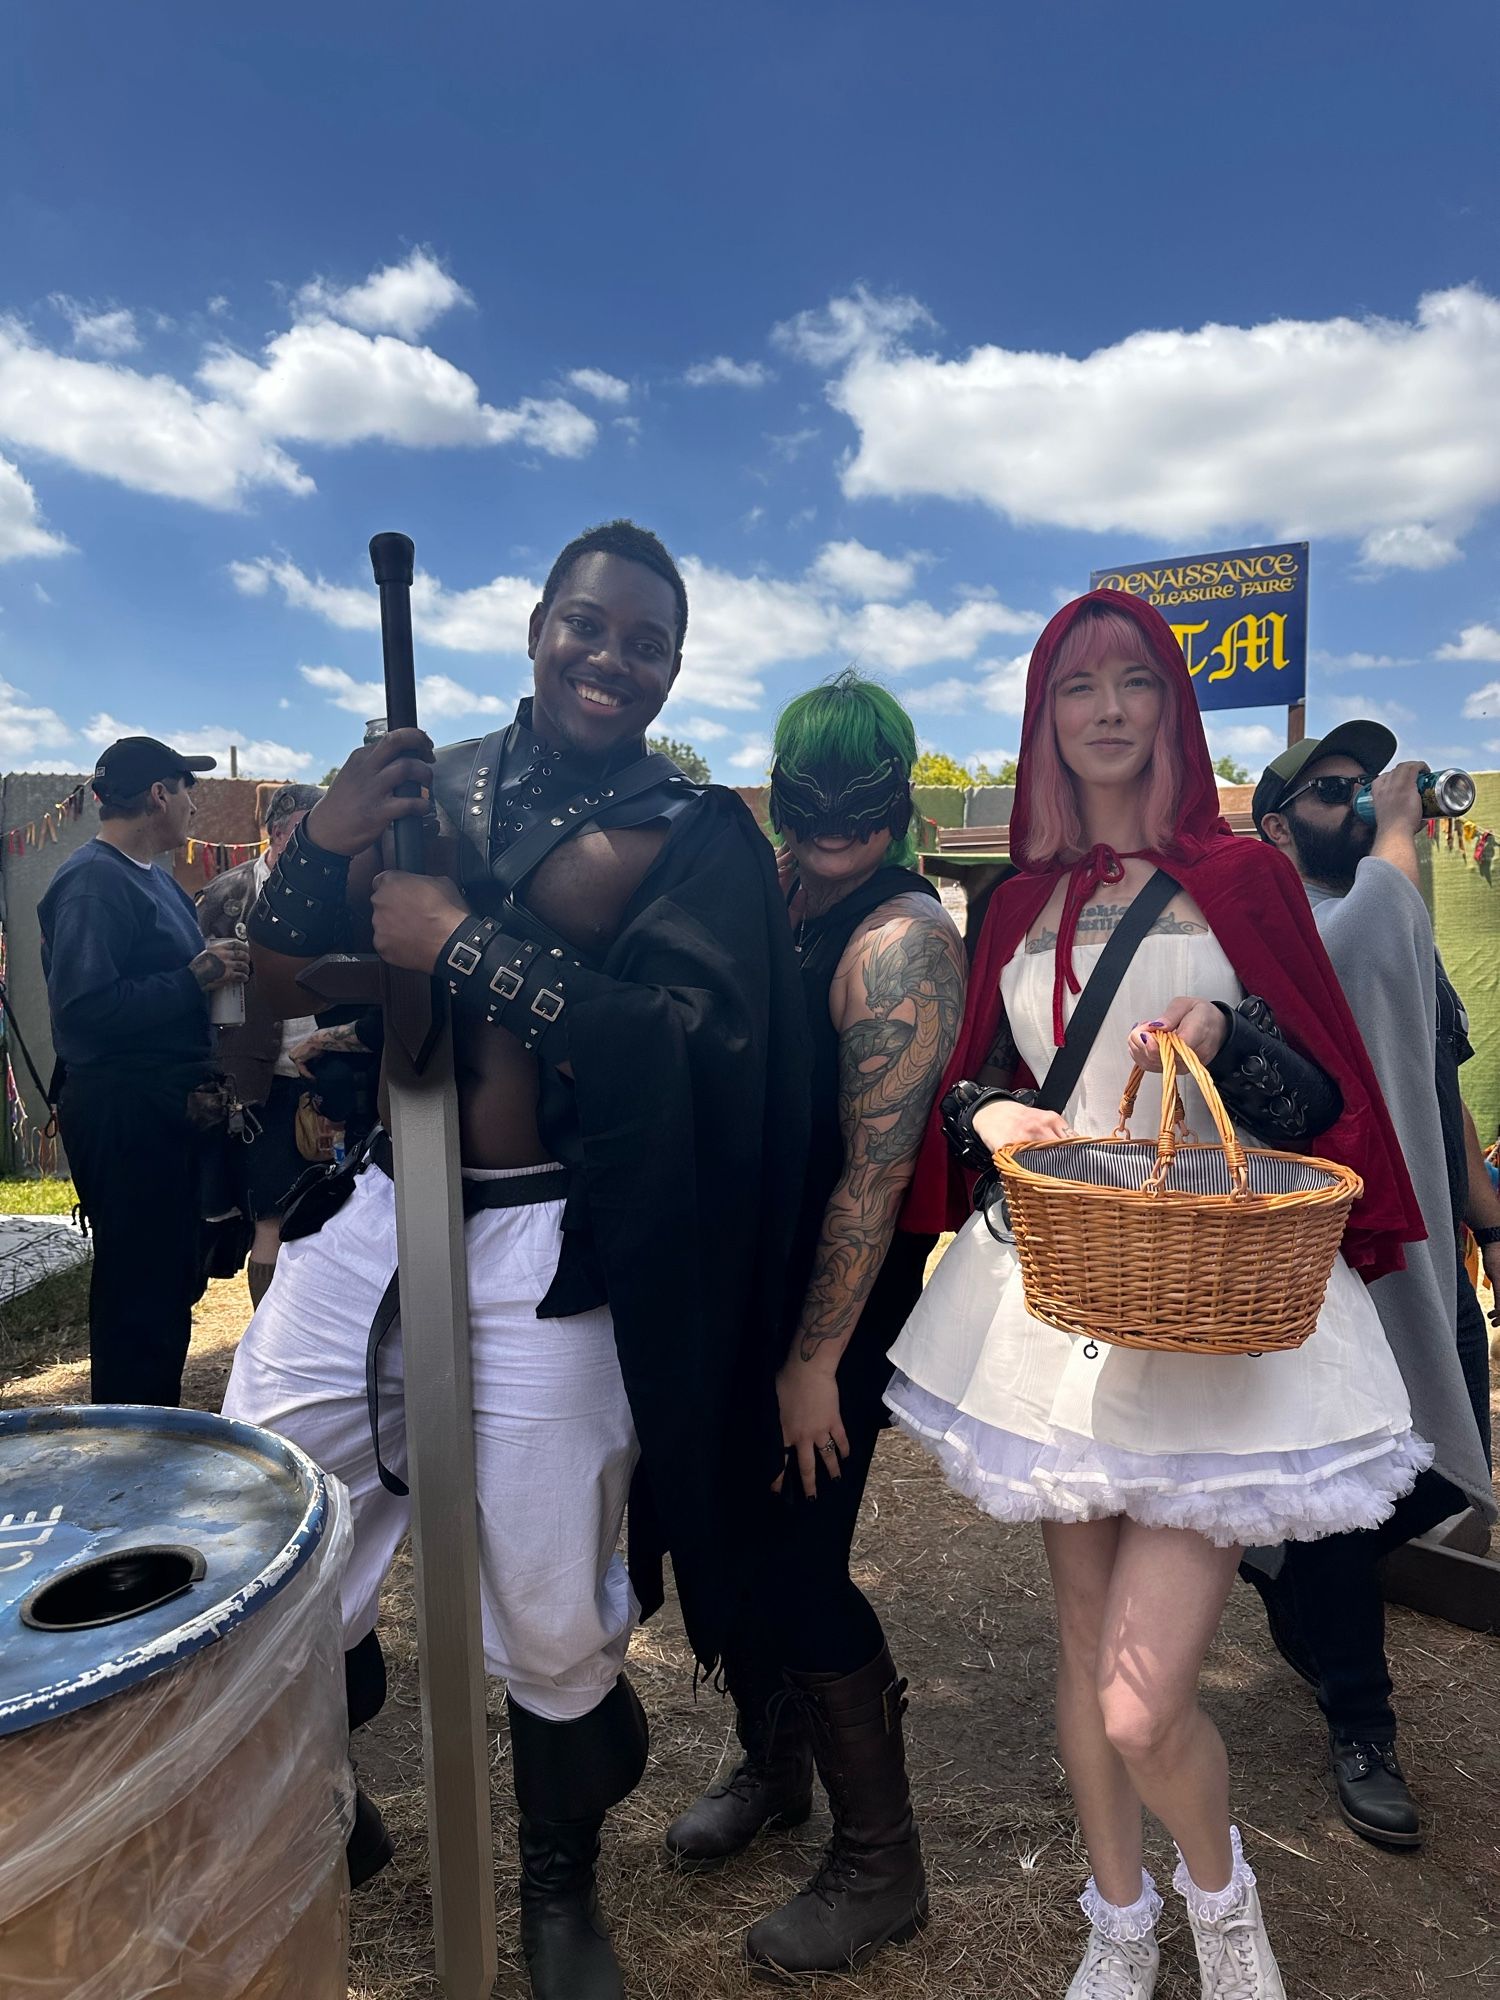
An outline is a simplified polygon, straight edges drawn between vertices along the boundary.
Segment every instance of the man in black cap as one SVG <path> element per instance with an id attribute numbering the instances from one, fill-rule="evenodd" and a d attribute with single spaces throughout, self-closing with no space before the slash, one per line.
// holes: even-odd
<path id="1" fill-rule="evenodd" d="M 1418 763 L 1391 764 L 1397 740 L 1379 723 L 1355 720 L 1292 747 L 1266 767 L 1251 808 L 1259 834 L 1291 859 L 1302 877 L 1320 931 L 1380 1081 L 1422 1210 L 1428 1240 L 1406 1245 L 1406 1268 L 1374 1283 L 1370 1292 L 1410 1396 L 1414 1432 L 1434 1448 L 1434 1461 L 1381 1527 L 1251 1554 L 1242 1572 L 1266 1601 L 1273 1638 L 1288 1660 L 1315 1688 L 1330 1731 L 1332 1766 L 1342 1816 L 1356 1832 L 1381 1844 L 1410 1847 L 1420 1841 L 1419 1815 L 1397 1760 L 1378 1562 L 1387 1552 L 1472 1504 L 1487 1520 L 1495 1514 L 1487 1455 L 1487 1360 L 1484 1321 L 1456 1248 L 1462 1222 L 1478 1223 L 1488 1262 L 1500 1256 L 1500 1207 L 1483 1172 L 1471 1183 L 1466 1141 L 1473 1133 L 1459 1095 L 1458 1065 L 1470 1055 L 1465 1012 L 1438 959 L 1431 920 L 1421 889 L 1414 839 L 1422 821 Z M 1357 814 L 1353 799 L 1370 783 L 1374 825 Z"/>
<path id="2" fill-rule="evenodd" d="M 191 1309 L 204 1288 L 199 1256 L 198 1147 L 189 1099 L 214 1068 L 207 993 L 248 976 L 250 948 L 240 939 L 205 945 L 191 899 L 153 858 L 183 845 L 194 813 L 195 774 L 214 768 L 214 758 L 184 756 L 154 738 L 122 738 L 102 752 L 91 783 L 100 804 L 100 831 L 62 864 L 38 907 L 56 1061 L 52 1090 L 61 1134 L 95 1247 L 90 1302 L 91 1391 L 94 1402 L 176 1405 L 191 1331 Z"/>

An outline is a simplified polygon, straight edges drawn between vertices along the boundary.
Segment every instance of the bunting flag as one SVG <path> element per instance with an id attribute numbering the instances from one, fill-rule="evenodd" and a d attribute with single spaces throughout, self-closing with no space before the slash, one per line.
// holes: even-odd
<path id="1" fill-rule="evenodd" d="M 186 844 L 186 860 L 189 867 L 201 866 L 205 879 L 212 880 L 218 873 L 241 864 L 266 850 L 267 843 L 263 841 L 247 843 L 216 843 L 190 838 Z"/>
<path id="2" fill-rule="evenodd" d="M 9 830 L 5 836 L 7 853 L 21 855 L 29 847 L 38 848 L 59 838 L 59 829 L 62 824 L 80 817 L 84 810 L 88 785 L 80 784 L 63 799 L 56 802 L 40 819 Z"/>
<path id="3" fill-rule="evenodd" d="M 1435 845 L 1441 840 L 1449 851 L 1457 850 L 1466 862 L 1470 861 L 1483 872 L 1493 861 L 1497 839 L 1494 831 L 1470 819 L 1430 819 L 1425 822 L 1425 833 Z"/>

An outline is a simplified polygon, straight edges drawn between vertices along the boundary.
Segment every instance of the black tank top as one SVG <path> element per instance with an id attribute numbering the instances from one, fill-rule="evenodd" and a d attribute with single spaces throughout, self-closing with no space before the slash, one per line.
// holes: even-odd
<path id="1" fill-rule="evenodd" d="M 901 895 L 938 896 L 932 883 L 908 868 L 884 867 L 819 918 L 804 923 L 799 941 L 800 972 L 812 1050 L 811 1129 L 801 1208 L 790 1272 L 789 1296 L 794 1321 L 812 1274 L 818 1239 L 827 1202 L 844 1168 L 844 1147 L 838 1112 L 839 1036 L 830 1015 L 831 984 L 846 948 L 861 923 L 882 905 Z"/>

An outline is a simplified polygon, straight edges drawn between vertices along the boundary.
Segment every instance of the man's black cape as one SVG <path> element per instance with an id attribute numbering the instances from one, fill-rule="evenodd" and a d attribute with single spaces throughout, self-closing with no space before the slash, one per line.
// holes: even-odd
<path id="1" fill-rule="evenodd" d="M 544 1065 L 540 1111 L 544 1141 L 575 1168 L 557 1279 L 539 1310 L 544 1316 L 607 1299 L 642 1458 L 630 1498 L 630 1576 L 646 1616 L 663 1603 L 662 1556 L 669 1551 L 690 1643 L 705 1668 L 715 1663 L 740 1581 L 743 1523 L 783 1462 L 774 1383 L 784 1328 L 786 1270 L 797 1219 L 809 1124 L 809 1053 L 797 967 L 770 846 L 737 795 L 711 786 L 673 819 L 664 847 L 627 909 L 620 932 L 594 977 L 576 979 L 568 1013 L 568 1079 Z"/>

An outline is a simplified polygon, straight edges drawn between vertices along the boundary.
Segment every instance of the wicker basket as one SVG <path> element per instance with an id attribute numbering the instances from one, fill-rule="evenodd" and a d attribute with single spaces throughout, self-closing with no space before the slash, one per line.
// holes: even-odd
<path id="1" fill-rule="evenodd" d="M 1156 1142 L 1132 1139 L 1127 1131 L 1143 1073 L 1136 1068 L 1122 1098 L 1119 1128 L 1112 1137 L 1009 1146 L 994 1154 L 1016 1239 L 1028 1307 L 1034 1316 L 1073 1335 L 1122 1346 L 1196 1354 L 1248 1355 L 1296 1348 L 1313 1332 L 1349 1213 L 1363 1186 L 1352 1170 L 1317 1158 L 1243 1146 L 1200 1059 L 1173 1034 L 1157 1035 L 1163 1059 L 1161 1124 Z M 1178 1070 L 1185 1070 L 1202 1092 L 1219 1135 L 1219 1144 L 1200 1144 L 1185 1131 Z"/>

